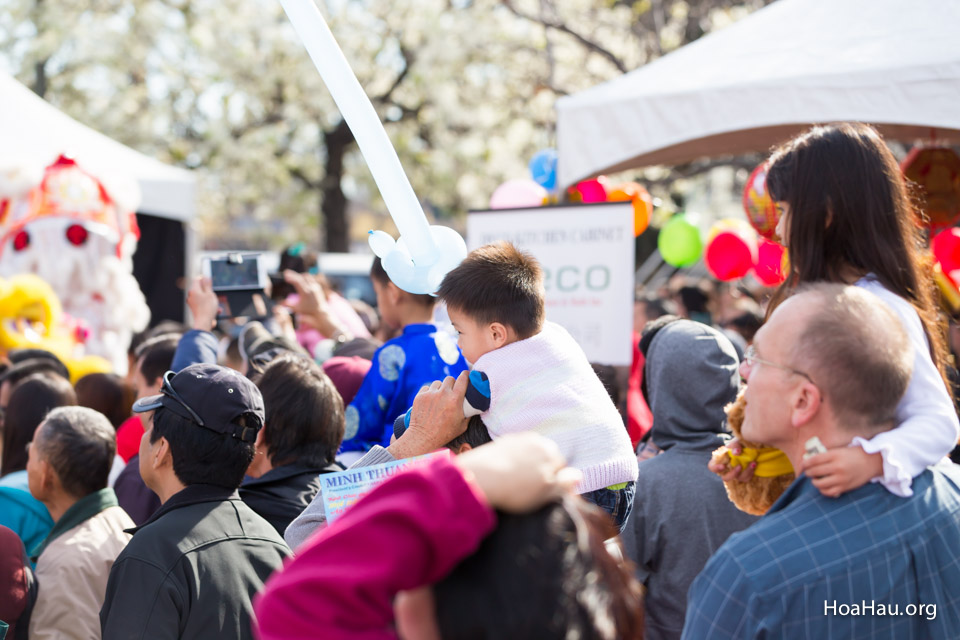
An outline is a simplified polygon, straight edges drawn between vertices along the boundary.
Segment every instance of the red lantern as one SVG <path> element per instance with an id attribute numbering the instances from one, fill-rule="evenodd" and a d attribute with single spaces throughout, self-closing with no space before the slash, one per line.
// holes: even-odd
<path id="1" fill-rule="evenodd" d="M 746 183 L 743 196 L 743 205 L 749 222 L 759 235 L 769 240 L 773 240 L 779 216 L 774 202 L 766 189 L 766 164 L 760 164 L 751 174 Z"/>
<path id="2" fill-rule="evenodd" d="M 929 220 L 930 227 L 935 230 L 951 226 L 960 215 L 960 158 L 950 147 L 914 147 L 900 166 L 906 177 L 917 185 L 924 204 L 924 210 Z"/>
<path id="3" fill-rule="evenodd" d="M 762 285 L 770 287 L 779 285 L 786 279 L 787 271 L 785 265 L 786 259 L 784 246 L 761 238 L 758 248 L 758 258 L 753 274 Z"/>

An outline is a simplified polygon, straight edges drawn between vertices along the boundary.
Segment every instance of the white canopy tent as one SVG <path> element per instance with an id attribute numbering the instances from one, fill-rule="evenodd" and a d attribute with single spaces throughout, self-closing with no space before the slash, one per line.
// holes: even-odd
<path id="1" fill-rule="evenodd" d="M 195 177 L 188 171 L 170 166 L 129 148 L 74 120 L 45 101 L 7 74 L 0 71 L 0 158 L 5 166 L 13 165 L 20 159 L 50 163 L 62 152 L 71 155 L 83 166 L 99 177 L 106 175 L 136 180 L 140 190 L 140 203 L 138 212 L 183 221 L 193 219 L 195 212 L 194 193 Z"/>
<path id="2" fill-rule="evenodd" d="M 960 144 L 960 1 L 946 0 L 780 0 L 739 21 L 617 79 L 557 101 L 558 184 L 565 185 L 600 174 L 656 164 L 678 164 L 702 157 L 763 151 L 817 122 L 853 120 L 875 124 L 887 138 L 911 142 L 920 138 Z"/>

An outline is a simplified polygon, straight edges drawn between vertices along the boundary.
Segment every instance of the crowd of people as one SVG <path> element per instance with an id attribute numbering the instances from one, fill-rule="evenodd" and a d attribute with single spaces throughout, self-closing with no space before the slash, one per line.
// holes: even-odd
<path id="1" fill-rule="evenodd" d="M 636 296 L 633 366 L 622 382 L 591 362 L 566 330 L 545 317 L 543 272 L 534 257 L 505 242 L 480 247 L 445 277 L 436 296 L 410 294 L 394 285 L 376 259 L 371 274 L 379 310 L 340 297 L 298 251 L 290 253 L 270 318 L 224 320 L 209 279 L 195 278 L 186 294 L 193 324 L 160 323 L 132 340 L 129 375 L 93 374 L 71 385 L 64 363 L 43 350 L 12 351 L 0 375 L 0 617 L 9 638 L 262 638 L 681 638 L 842 637 L 951 638 L 960 633 L 960 473 L 948 459 L 960 433 L 950 380 L 957 380 L 924 256 L 926 240 L 895 160 L 875 129 L 845 123 L 814 128 L 776 149 L 768 161 L 768 187 L 780 211 L 778 234 L 790 253 L 790 275 L 775 293 L 681 281 Z M 325 508 L 323 477 L 438 452 L 385 479 L 334 520 Z M 747 514 L 728 498 L 729 485 L 790 472 L 796 477 L 763 516 Z M 730 436 L 726 414 L 736 401 L 742 408 L 741 441 Z M 748 455 L 748 441 L 778 451 L 776 464 Z M 732 456 L 710 459 L 724 445 Z"/>

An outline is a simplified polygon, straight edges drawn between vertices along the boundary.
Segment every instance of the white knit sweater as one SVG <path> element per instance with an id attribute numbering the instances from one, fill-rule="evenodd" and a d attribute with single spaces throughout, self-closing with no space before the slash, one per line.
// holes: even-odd
<path id="1" fill-rule="evenodd" d="M 547 321 L 540 333 L 487 353 L 479 358 L 473 367 L 487 374 L 490 386 L 491 406 L 481 416 L 492 438 L 515 432 L 534 431 L 556 442 L 569 465 L 580 470 L 584 477 L 576 492 L 584 493 L 637 479 L 637 462 L 621 417 L 580 347 L 564 328 Z"/>

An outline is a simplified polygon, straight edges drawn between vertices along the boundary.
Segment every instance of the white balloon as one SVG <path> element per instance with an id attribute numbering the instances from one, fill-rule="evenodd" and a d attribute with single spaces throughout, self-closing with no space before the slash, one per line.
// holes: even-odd
<path id="1" fill-rule="evenodd" d="M 378 230 L 376 231 L 369 231 L 368 242 L 374 254 L 383 259 L 395 249 L 396 243 L 390 235 L 383 231 Z"/>
<path id="2" fill-rule="evenodd" d="M 386 258 L 394 252 L 380 235 L 371 234 L 369 241 L 373 250 L 384 262 L 384 268 L 396 285 L 410 292 L 433 293 L 436 289 L 426 291 L 436 279 L 436 273 L 430 268 L 441 259 L 448 264 L 450 260 L 449 250 L 437 246 L 435 226 L 432 231 L 395 151 L 373 107 L 356 78 L 319 10 L 312 0 L 279 0 L 303 43 L 355 138 L 406 247 L 406 253 L 412 264 L 398 258 L 388 262 Z M 465 244 L 456 232 L 447 229 L 460 240 L 452 244 L 457 248 L 464 247 L 458 263 L 466 254 Z M 449 243 L 449 234 L 443 233 L 444 242 Z M 388 264 L 398 271 L 394 274 Z"/>

